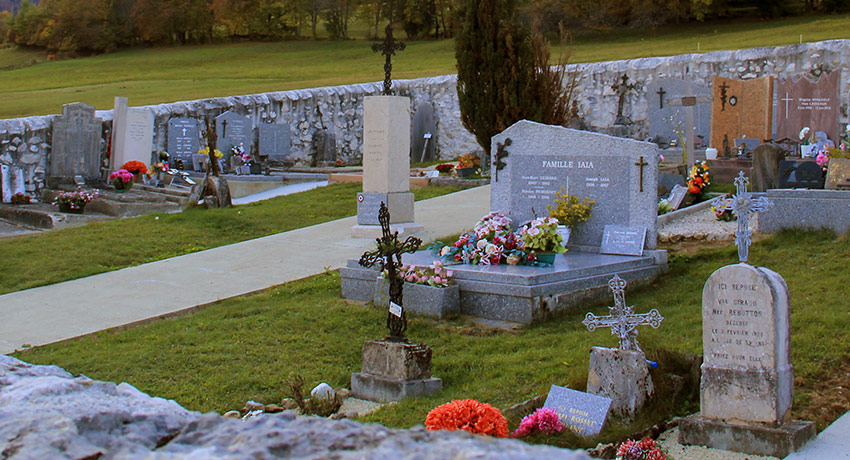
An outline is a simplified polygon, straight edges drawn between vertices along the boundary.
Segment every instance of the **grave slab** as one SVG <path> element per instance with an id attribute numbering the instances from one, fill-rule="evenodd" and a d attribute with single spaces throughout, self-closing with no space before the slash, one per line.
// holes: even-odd
<path id="1" fill-rule="evenodd" d="M 676 140 L 677 135 L 672 127 L 678 125 L 684 127 L 686 114 L 682 99 L 686 94 L 686 84 L 684 79 L 674 78 L 656 78 L 647 85 L 647 116 L 650 137 L 662 136 Z M 711 111 L 711 89 L 707 86 L 691 83 L 691 95 L 694 99 L 694 136 L 701 136 L 705 139 L 710 139 Z"/>
<path id="2" fill-rule="evenodd" d="M 279 124 L 261 124 L 259 127 L 259 156 L 263 157 L 267 157 L 269 161 L 282 162 L 289 155 L 291 146 L 291 134 L 289 125 Z"/>
<path id="3" fill-rule="evenodd" d="M 217 147 L 223 154 L 226 159 L 230 156 L 232 148 L 241 144 L 246 154 L 251 155 L 253 146 L 253 129 L 251 120 L 247 117 L 231 111 L 227 111 L 215 118 L 216 132 L 218 136 Z"/>
<path id="4" fill-rule="evenodd" d="M 850 232 L 850 191 L 828 190 L 793 190 L 771 189 L 766 192 L 767 198 L 774 203 L 774 206 L 759 216 L 758 227 L 758 232 L 773 233 L 786 228 L 807 229 L 827 228 L 839 234 Z"/>

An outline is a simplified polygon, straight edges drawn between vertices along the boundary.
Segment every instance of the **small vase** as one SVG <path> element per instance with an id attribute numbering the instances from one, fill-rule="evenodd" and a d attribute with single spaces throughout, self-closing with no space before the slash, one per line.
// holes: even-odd
<path id="1" fill-rule="evenodd" d="M 536 254 L 536 258 L 539 263 L 544 263 L 554 265 L 556 253 L 552 252 L 540 252 Z"/>
<path id="2" fill-rule="evenodd" d="M 562 246 L 566 248 L 567 247 L 571 232 L 571 228 L 566 225 L 557 225 L 557 231 L 561 236 L 562 240 Z"/>
<path id="3" fill-rule="evenodd" d="M 70 204 L 64 203 L 59 203 L 59 211 L 65 213 L 80 214 L 84 214 L 85 203 L 78 208 L 71 208 Z"/>

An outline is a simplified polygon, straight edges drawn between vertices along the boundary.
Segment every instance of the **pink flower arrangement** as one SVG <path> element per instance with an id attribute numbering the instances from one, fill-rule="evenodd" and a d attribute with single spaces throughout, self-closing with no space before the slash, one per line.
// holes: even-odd
<path id="1" fill-rule="evenodd" d="M 523 418 L 519 426 L 512 435 L 512 437 L 523 437 L 536 432 L 541 432 L 549 435 L 560 432 L 565 428 L 555 410 L 548 408 L 539 408 L 533 413 Z"/>
<path id="2" fill-rule="evenodd" d="M 645 438 L 640 441 L 635 441 L 629 440 L 621 444 L 617 452 L 616 460 L 666 460 L 667 456 L 660 449 L 655 441 L 650 438 Z"/>
<path id="3" fill-rule="evenodd" d="M 134 175 L 125 169 L 120 169 L 110 174 L 109 179 L 114 184 L 116 180 L 120 180 L 123 184 L 133 181 Z"/>
<path id="4" fill-rule="evenodd" d="M 829 151 L 825 149 L 821 151 L 817 154 L 816 163 L 826 171 L 827 169 L 830 158 L 829 155 Z"/>
<path id="5" fill-rule="evenodd" d="M 403 265 L 400 270 L 405 281 L 410 283 L 428 285 L 434 287 L 448 287 L 450 278 L 454 274 L 449 270 L 444 267 L 443 263 L 439 261 L 435 261 L 431 265 L 426 267 L 411 265 Z M 386 277 L 386 270 L 383 275 Z"/>

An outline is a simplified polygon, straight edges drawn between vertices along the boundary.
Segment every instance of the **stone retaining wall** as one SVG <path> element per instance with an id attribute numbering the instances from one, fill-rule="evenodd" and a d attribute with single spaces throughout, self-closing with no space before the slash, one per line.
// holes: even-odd
<path id="1" fill-rule="evenodd" d="M 624 73 L 638 86 L 625 97 L 624 114 L 632 120 L 633 138 L 644 139 L 648 133 L 646 87 L 656 78 L 668 77 L 681 78 L 688 68 L 694 83 L 710 86 L 714 75 L 742 79 L 765 76 L 786 77 L 841 69 L 840 98 L 841 123 L 847 123 L 850 100 L 850 40 L 833 40 L 780 47 L 772 47 L 580 64 L 571 65 L 571 70 L 580 71 L 580 113 L 585 125 L 592 130 L 604 132 L 615 122 L 618 95 L 612 84 Z M 379 82 L 206 99 L 146 106 L 155 116 L 154 149 L 166 150 L 166 122 L 173 117 L 201 118 L 230 110 L 249 116 L 255 127 L 262 123 L 284 123 L 290 126 L 292 137 L 291 158 L 302 164 L 309 163 L 313 133 L 325 126 L 337 139 L 338 157 L 348 164 L 359 163 L 362 153 L 362 103 L 364 97 L 379 94 Z M 400 94 L 411 98 L 413 114 L 421 101 L 430 101 L 434 106 L 437 130 L 437 158 L 453 159 L 462 154 L 480 150 L 473 137 L 461 124 L 456 89 L 456 75 L 445 75 L 411 80 L 398 80 L 393 83 Z M 52 124 L 55 115 L 0 120 L 0 163 L 22 167 L 29 165 L 29 171 L 44 173 L 49 155 Z M 112 110 L 96 112 L 107 128 L 111 126 Z M 23 148 L 29 152 L 25 159 L 20 153 Z"/>

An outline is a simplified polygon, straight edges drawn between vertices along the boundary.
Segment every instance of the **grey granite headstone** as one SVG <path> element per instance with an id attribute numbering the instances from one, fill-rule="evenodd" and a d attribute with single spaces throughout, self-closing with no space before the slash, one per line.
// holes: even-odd
<path id="1" fill-rule="evenodd" d="M 823 169 L 814 161 L 781 160 L 779 164 L 779 188 L 807 188 L 816 189 L 823 188 Z"/>
<path id="2" fill-rule="evenodd" d="M 52 148 L 49 162 L 48 177 L 48 183 L 68 181 L 75 175 L 81 175 L 88 179 L 95 179 L 100 178 L 102 134 L 102 120 L 95 117 L 95 107 L 82 103 L 72 103 L 63 105 L 63 114 L 54 119 L 53 124 Z"/>
<path id="3" fill-rule="evenodd" d="M 548 215 L 547 205 L 554 205 L 557 191 L 563 186 L 567 193 L 581 198 L 588 197 L 595 202 L 589 220 L 575 226 L 571 231 L 570 244 L 596 246 L 601 245 L 604 226 L 612 224 L 647 228 L 646 245 L 650 250 L 656 248 L 657 230 L 657 180 L 658 174 L 656 145 L 649 143 L 522 120 L 492 138 L 492 151 L 496 152 L 496 144 L 511 139 L 504 168 L 493 172 L 491 183 L 491 211 L 504 211 L 517 225 L 536 216 Z"/>
<path id="4" fill-rule="evenodd" d="M 433 105 L 426 101 L 419 104 L 414 116 L 413 123 L 411 143 L 411 162 L 415 162 L 432 161 L 435 156 L 435 149 L 437 138 L 435 118 Z"/>
<path id="5" fill-rule="evenodd" d="M 228 111 L 216 117 L 217 148 L 227 157 L 230 156 L 232 147 L 237 146 L 241 143 L 244 147 L 245 153 L 250 155 L 252 151 L 253 137 L 252 124 L 249 118 L 231 111 Z"/>
<path id="6" fill-rule="evenodd" d="M 552 385 L 543 407 L 555 410 L 563 424 L 572 431 L 582 436 L 588 437 L 599 433 L 603 427 L 611 404 L 610 398 L 590 394 L 555 385 Z"/>
<path id="7" fill-rule="evenodd" d="M 264 157 L 271 161 L 279 162 L 283 162 L 284 158 L 289 155 L 291 144 L 291 134 L 289 125 L 279 124 L 267 124 L 259 124 L 259 156 Z"/>
<path id="8" fill-rule="evenodd" d="M 633 227 L 617 225 L 606 225 L 603 232 L 602 243 L 600 247 L 600 254 L 607 254 L 630 255 L 638 256 L 642 255 L 646 236 L 646 228 L 642 227 Z"/>
<path id="9" fill-rule="evenodd" d="M 200 149 L 200 126 L 198 120 L 190 118 L 173 118 L 168 121 L 167 142 L 167 147 L 173 165 L 178 160 L 182 160 L 184 165 L 193 164 L 193 155 L 197 154 Z"/>
<path id="10" fill-rule="evenodd" d="M 647 86 L 647 117 L 649 124 L 649 137 L 662 136 L 677 139 L 673 126 L 680 124 L 684 129 L 686 115 L 682 100 L 685 95 L 685 80 L 676 78 L 659 78 L 650 82 Z M 705 139 L 710 139 L 711 113 L 711 88 L 691 82 L 691 95 L 695 98 L 693 107 L 695 136 L 701 136 Z"/>

